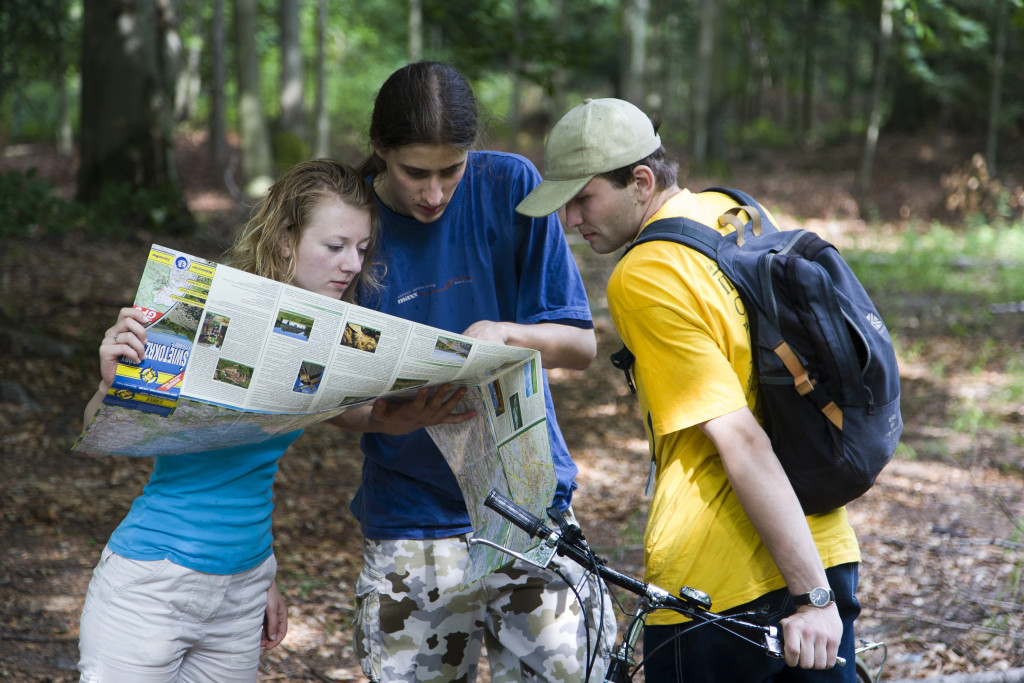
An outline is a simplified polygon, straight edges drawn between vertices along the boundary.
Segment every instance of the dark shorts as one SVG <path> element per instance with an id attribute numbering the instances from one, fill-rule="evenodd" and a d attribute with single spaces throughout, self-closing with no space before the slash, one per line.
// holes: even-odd
<path id="1" fill-rule="evenodd" d="M 854 622 L 861 610 L 856 597 L 858 578 L 858 563 L 849 563 L 827 569 L 826 574 L 836 597 L 836 603 L 843 621 L 843 634 L 838 654 L 847 660 L 847 666 L 824 670 L 808 670 L 786 667 L 783 659 L 770 658 L 759 648 L 721 629 L 706 626 L 693 628 L 691 623 L 665 626 L 647 626 L 644 631 L 644 670 L 646 680 L 661 683 L 674 683 L 684 680 L 688 683 L 734 681 L 746 683 L 776 682 L 813 683 L 852 683 L 856 682 Z M 777 623 L 795 611 L 789 591 L 785 588 L 768 593 L 742 606 L 724 611 L 728 614 L 755 611 L 767 608 L 771 623 Z M 648 659 L 646 653 L 654 653 Z"/>

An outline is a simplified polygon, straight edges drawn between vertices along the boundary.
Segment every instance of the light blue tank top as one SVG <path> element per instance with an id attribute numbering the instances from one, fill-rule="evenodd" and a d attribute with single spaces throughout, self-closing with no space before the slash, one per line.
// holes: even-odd
<path id="1" fill-rule="evenodd" d="M 272 486 L 280 457 L 303 431 L 298 430 L 255 445 L 188 454 L 156 456 L 153 473 L 141 496 L 134 501 L 128 514 L 111 536 L 108 547 L 123 557 L 144 561 L 166 559 L 181 566 L 200 572 L 225 575 L 245 571 L 259 565 L 272 554 Z"/>

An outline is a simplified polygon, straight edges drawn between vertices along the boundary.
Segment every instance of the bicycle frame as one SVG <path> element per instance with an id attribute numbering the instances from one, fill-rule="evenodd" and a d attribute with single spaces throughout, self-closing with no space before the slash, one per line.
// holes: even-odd
<path id="1" fill-rule="evenodd" d="M 511 556 L 539 567 L 547 567 L 557 551 L 585 568 L 593 571 L 603 580 L 639 596 L 637 610 L 630 620 L 621 642 L 613 651 L 604 683 L 624 683 L 632 680 L 632 671 L 638 666 L 633 660 L 636 642 L 644 626 L 647 614 L 656 609 L 668 609 L 680 613 L 696 622 L 727 629 L 737 637 L 760 647 L 768 657 L 783 658 L 781 635 L 776 626 L 756 623 L 743 619 L 754 615 L 725 615 L 712 612 L 710 599 L 704 592 L 684 586 L 677 597 L 664 589 L 621 573 L 607 566 L 605 560 L 594 555 L 587 546 L 579 527 L 568 523 L 557 510 L 549 510 L 548 514 L 560 525 L 557 531 L 550 529 L 539 519 L 506 497 L 492 489 L 483 503 L 532 537 L 540 539 L 540 545 L 526 553 L 518 553 L 486 539 L 471 539 L 470 543 L 485 545 L 499 550 Z M 741 629 L 754 635 L 758 640 L 746 636 L 734 629 Z M 847 662 L 839 656 L 835 665 L 844 666 Z"/>

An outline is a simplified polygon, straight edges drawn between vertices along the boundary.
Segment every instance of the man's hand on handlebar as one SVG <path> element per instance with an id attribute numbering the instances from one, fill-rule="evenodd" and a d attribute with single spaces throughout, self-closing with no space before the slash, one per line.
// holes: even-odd
<path id="1" fill-rule="evenodd" d="M 796 612 L 779 623 L 783 634 L 785 660 L 788 666 L 809 669 L 830 669 L 838 663 L 836 657 L 843 630 L 843 624 L 835 603 L 823 608 L 808 606 L 798 607 Z"/>

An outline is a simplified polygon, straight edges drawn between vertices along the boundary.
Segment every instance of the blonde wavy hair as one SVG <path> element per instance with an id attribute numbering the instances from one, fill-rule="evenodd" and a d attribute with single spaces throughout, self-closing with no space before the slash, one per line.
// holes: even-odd
<path id="1" fill-rule="evenodd" d="M 383 267 L 374 260 L 380 237 L 380 221 L 372 190 L 354 168 L 330 159 L 317 159 L 297 164 L 284 173 L 272 186 L 225 256 L 226 264 L 241 270 L 286 283 L 292 282 L 295 272 L 295 262 L 282 256 L 281 245 L 289 245 L 294 254 L 311 212 L 324 197 L 334 197 L 355 208 L 370 212 L 371 234 L 361 270 L 341 297 L 344 301 L 361 302 L 380 292 Z"/>

